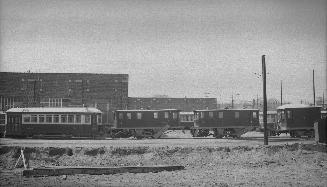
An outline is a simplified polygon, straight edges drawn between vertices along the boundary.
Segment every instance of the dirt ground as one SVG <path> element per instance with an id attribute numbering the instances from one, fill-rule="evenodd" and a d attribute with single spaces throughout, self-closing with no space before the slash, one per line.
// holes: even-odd
<path id="1" fill-rule="evenodd" d="M 263 146 L 259 136 L 257 141 L 245 137 L 241 140 L 225 139 L 221 140 L 211 139 L 183 139 L 176 143 L 176 139 L 166 139 L 150 144 L 151 140 L 128 140 L 124 143 L 112 143 L 112 140 L 101 141 L 95 140 L 91 146 L 93 140 L 67 140 L 68 144 L 57 143 L 66 140 L 43 140 L 44 144 L 40 145 L 39 140 L 22 140 L 26 155 L 30 155 L 30 167 L 55 166 L 141 166 L 166 165 L 179 165 L 186 166 L 184 170 L 154 173 L 140 173 L 136 174 L 126 173 L 111 175 L 78 175 L 35 177 L 22 177 L 22 168 L 14 168 L 15 163 L 19 156 L 21 145 L 18 144 L 19 140 L 1 139 L 0 154 L 0 186 L 327 186 L 327 147 L 315 144 L 312 140 L 305 140 L 299 139 L 289 142 L 287 137 L 279 137 L 282 141 L 276 141 L 268 146 Z M 85 143 L 85 141 L 91 141 L 91 143 Z"/>

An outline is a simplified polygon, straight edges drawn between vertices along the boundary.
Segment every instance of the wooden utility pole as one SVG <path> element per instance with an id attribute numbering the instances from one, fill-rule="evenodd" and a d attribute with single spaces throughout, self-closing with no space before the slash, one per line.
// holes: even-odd
<path id="1" fill-rule="evenodd" d="M 314 69 L 313 71 L 313 97 L 314 107 L 316 105 L 315 98 L 315 87 L 314 74 Z"/>
<path id="2" fill-rule="evenodd" d="M 263 115 L 264 131 L 264 145 L 268 145 L 268 140 L 267 123 L 267 104 L 266 87 L 266 68 L 265 59 L 265 55 L 262 55 L 262 69 L 263 85 Z"/>
<path id="3" fill-rule="evenodd" d="M 282 79 L 281 81 L 281 105 L 283 105 L 283 101 L 282 92 Z"/>

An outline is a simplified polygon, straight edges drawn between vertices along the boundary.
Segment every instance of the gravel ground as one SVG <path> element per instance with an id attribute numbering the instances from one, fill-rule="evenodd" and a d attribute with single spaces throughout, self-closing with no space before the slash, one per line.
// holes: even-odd
<path id="1" fill-rule="evenodd" d="M 327 147 L 313 143 L 312 140 L 298 139 L 291 139 L 285 136 L 278 138 L 268 146 L 262 146 L 262 137 L 257 137 L 245 137 L 241 140 L 226 139 L 218 140 L 210 138 L 202 139 L 173 139 L 149 140 L 27 140 L 1 139 L 0 154 L 0 186 L 327 186 Z M 111 175 L 80 175 L 37 177 L 26 178 L 21 175 L 23 168 L 13 168 L 18 157 L 22 146 L 26 147 L 25 152 L 30 158 L 31 167 L 54 166 L 137 166 L 166 165 L 183 165 L 186 169 L 178 171 L 153 173 L 140 173 L 136 174 L 126 173 Z"/>

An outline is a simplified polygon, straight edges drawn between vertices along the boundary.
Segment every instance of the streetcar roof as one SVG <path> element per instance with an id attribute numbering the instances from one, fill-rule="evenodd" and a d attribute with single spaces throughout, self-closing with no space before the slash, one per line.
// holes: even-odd
<path id="1" fill-rule="evenodd" d="M 210 110 L 194 110 L 194 112 L 203 112 L 218 111 L 258 111 L 258 109 L 212 109 Z"/>
<path id="2" fill-rule="evenodd" d="M 276 108 L 279 110 L 281 110 L 289 108 L 322 108 L 318 106 L 311 106 L 303 104 L 286 104 L 278 107 Z"/>
<path id="3" fill-rule="evenodd" d="M 180 112 L 180 115 L 193 115 L 195 113 L 193 112 Z"/>
<path id="4" fill-rule="evenodd" d="M 267 114 L 277 114 L 277 111 L 267 111 Z M 261 111 L 258 113 L 263 114 L 263 112 Z"/>
<path id="5" fill-rule="evenodd" d="M 95 108 L 91 107 L 33 107 L 29 108 L 12 108 L 6 111 L 8 112 L 19 113 L 102 113 L 101 111 Z"/>
<path id="6" fill-rule="evenodd" d="M 118 112 L 151 112 L 166 111 L 181 111 L 177 109 L 152 109 L 154 110 L 144 109 L 145 110 L 141 109 L 132 109 L 130 110 L 115 110 Z"/>

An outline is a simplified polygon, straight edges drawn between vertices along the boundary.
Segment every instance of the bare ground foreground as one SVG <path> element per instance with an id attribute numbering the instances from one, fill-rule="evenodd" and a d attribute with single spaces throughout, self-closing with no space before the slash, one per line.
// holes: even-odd
<path id="1" fill-rule="evenodd" d="M 241 140 L 229 139 L 215 139 L 211 138 L 193 139 L 186 134 L 172 132 L 163 139 L 155 140 L 112 139 L 104 140 L 51 140 L 21 139 L 0 139 L 0 159 L 1 175 L 0 186 L 327 186 L 327 146 L 315 144 L 313 140 L 301 139 L 292 139 L 287 136 L 270 138 L 269 146 L 263 146 L 262 135 L 257 133 L 247 133 Z M 30 167 L 55 166 L 142 166 L 165 165 L 180 165 L 185 166 L 184 170 L 154 173 L 140 173 L 136 174 L 128 173 L 109 175 L 79 175 L 36 177 L 22 177 L 22 168 L 13 168 L 19 156 L 21 147 L 25 147 L 25 154 L 30 156 Z"/>

